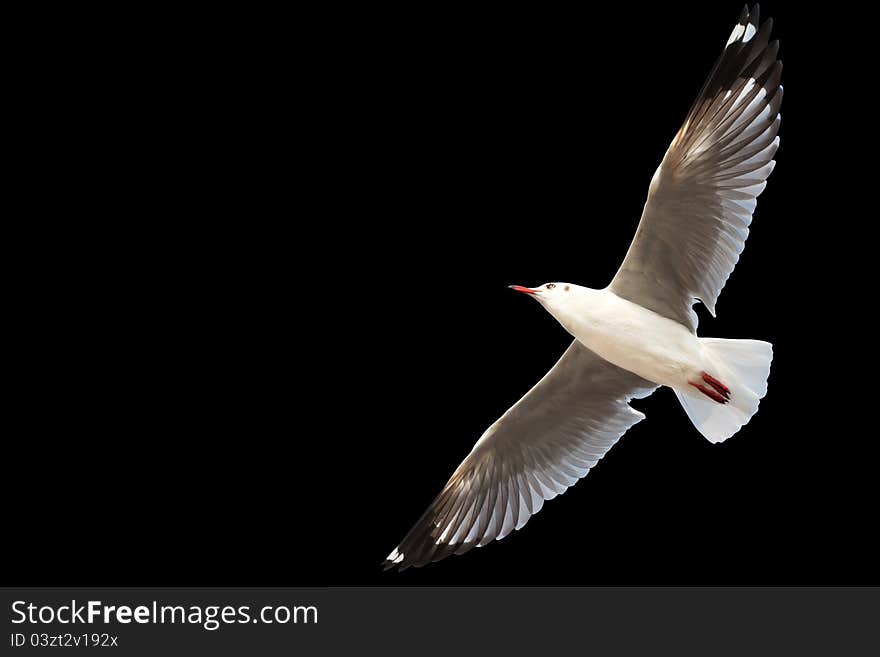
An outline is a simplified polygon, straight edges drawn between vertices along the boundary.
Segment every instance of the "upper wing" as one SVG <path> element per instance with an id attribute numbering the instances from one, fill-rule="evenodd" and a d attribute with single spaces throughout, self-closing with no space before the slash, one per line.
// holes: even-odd
<path id="1" fill-rule="evenodd" d="M 626 403 L 632 398 L 648 396 L 657 386 L 604 360 L 575 340 L 557 363 L 529 392 L 489 427 L 425 513 L 385 561 L 385 568 L 419 566 L 484 545 L 522 527 L 548 500 L 563 492 L 589 471 L 625 431 L 645 417 Z"/>
<path id="2" fill-rule="evenodd" d="M 778 146 L 779 110 L 783 94 L 780 82 L 782 63 L 777 60 L 778 40 L 768 44 L 772 19 L 758 28 L 758 6 L 749 13 L 746 9 L 651 181 L 647 200 L 633 243 L 609 288 L 618 295 L 696 330 L 697 319 L 691 305 L 699 298 L 714 316 L 716 299 L 742 253 L 757 200 L 775 163 L 773 158 Z"/>

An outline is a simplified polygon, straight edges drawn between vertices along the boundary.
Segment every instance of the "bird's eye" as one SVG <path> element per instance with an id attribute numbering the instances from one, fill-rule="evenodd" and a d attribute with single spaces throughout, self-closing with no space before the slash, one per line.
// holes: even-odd
<path id="1" fill-rule="evenodd" d="M 547 290 L 548 289 L 552 289 L 556 287 L 557 286 L 553 283 L 550 283 L 546 285 Z"/>

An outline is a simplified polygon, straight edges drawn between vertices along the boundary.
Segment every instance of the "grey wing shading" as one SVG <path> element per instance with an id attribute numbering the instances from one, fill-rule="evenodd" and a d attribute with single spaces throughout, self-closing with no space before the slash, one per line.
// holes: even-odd
<path id="1" fill-rule="evenodd" d="M 521 399 L 488 428 L 421 518 L 384 562 L 385 568 L 421 566 L 499 539 L 520 528 L 550 500 L 582 478 L 626 431 L 645 416 L 628 405 L 630 398 L 648 396 L 657 386 L 604 360 L 575 340 L 553 368 Z"/>
<path id="2" fill-rule="evenodd" d="M 776 161 L 772 160 L 779 144 L 778 131 L 783 90 L 780 84 L 782 65 L 777 59 L 778 41 L 768 42 L 773 20 L 769 20 L 759 27 L 759 14 L 757 6 L 749 13 L 746 9 L 651 181 L 647 201 L 633 242 L 610 287 L 614 293 L 696 330 L 697 318 L 691 307 L 699 299 L 715 316 L 715 304 L 744 247 L 756 202 Z"/>

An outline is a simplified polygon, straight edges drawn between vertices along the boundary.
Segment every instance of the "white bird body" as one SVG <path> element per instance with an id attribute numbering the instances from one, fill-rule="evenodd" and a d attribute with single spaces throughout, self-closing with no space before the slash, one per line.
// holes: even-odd
<path id="1" fill-rule="evenodd" d="M 609 286 L 600 291 L 568 283 L 548 283 L 536 288 L 510 286 L 537 299 L 575 339 L 551 370 L 482 434 L 435 500 L 385 561 L 386 568 L 421 566 L 504 537 L 521 527 L 549 501 L 585 476 L 626 431 L 646 417 L 628 402 L 650 395 L 659 385 L 671 387 L 696 429 L 713 444 L 729 439 L 751 420 L 766 393 L 773 346 L 760 340 L 699 338 L 693 305 L 699 300 L 714 316 L 717 299 L 744 250 L 757 201 L 775 164 L 782 94 L 778 41 L 770 41 L 771 20 L 760 24 L 758 6 L 744 11 L 651 181 L 642 216 L 629 250 Z"/>
<path id="2" fill-rule="evenodd" d="M 537 298 L 568 332 L 582 344 L 606 360 L 651 382 L 673 388 L 686 394 L 699 393 L 688 383 L 700 378 L 701 372 L 710 370 L 696 335 L 681 324 L 616 295 L 607 288 L 598 290 L 570 284 L 561 284 L 569 287 L 552 295 L 538 294 Z"/>
<path id="3" fill-rule="evenodd" d="M 757 410 L 759 402 L 766 392 L 773 345 L 762 341 L 701 338 L 685 325 L 619 296 L 609 288 L 598 290 L 567 283 L 554 283 L 535 288 L 513 287 L 531 295 L 582 345 L 606 361 L 651 383 L 673 389 L 695 426 L 712 442 L 722 442 L 739 430 Z"/>

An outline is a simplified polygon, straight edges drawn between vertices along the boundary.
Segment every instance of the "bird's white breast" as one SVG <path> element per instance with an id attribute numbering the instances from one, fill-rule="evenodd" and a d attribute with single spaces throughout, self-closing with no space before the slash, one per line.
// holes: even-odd
<path id="1" fill-rule="evenodd" d="M 703 366 L 700 348 L 696 336 L 683 325 L 615 295 L 607 289 L 601 290 L 585 290 L 567 303 L 564 309 L 548 308 L 571 334 L 583 344 L 611 363 L 661 385 L 683 388 L 699 373 Z"/>

